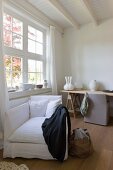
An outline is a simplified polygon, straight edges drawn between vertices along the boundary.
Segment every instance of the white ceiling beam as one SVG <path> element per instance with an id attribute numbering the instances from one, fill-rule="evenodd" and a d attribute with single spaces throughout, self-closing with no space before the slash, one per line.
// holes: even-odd
<path id="1" fill-rule="evenodd" d="M 70 24 L 79 29 L 80 25 L 79 24 L 68 12 L 61 4 L 62 3 L 58 2 L 58 0 L 48 0 L 48 2 L 60 12 L 70 23 Z"/>
<path id="2" fill-rule="evenodd" d="M 28 14 L 28 18 L 30 14 L 30 17 L 31 15 L 33 19 L 37 21 L 42 25 L 46 25 L 44 26 L 47 27 L 51 25 L 54 25 L 59 32 L 62 33 L 64 32 L 63 28 L 57 24 L 52 20 L 50 19 L 44 14 L 36 8 L 29 3 L 28 0 L 21 0 L 23 1 L 19 0 L 21 1 L 15 0 L 4 0 L 5 4 L 5 7 L 14 11 L 15 12 L 21 11 L 18 13 L 23 16 L 22 12 L 26 12 L 24 13 Z"/>
<path id="3" fill-rule="evenodd" d="M 84 5 L 88 11 L 91 17 L 93 22 L 97 25 L 98 25 L 98 21 L 96 17 L 92 8 L 88 2 L 88 0 L 82 0 L 82 1 Z"/>

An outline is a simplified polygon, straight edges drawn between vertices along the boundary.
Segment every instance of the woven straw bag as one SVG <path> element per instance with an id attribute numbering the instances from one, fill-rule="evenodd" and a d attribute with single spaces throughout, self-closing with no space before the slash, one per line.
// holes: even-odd
<path id="1" fill-rule="evenodd" d="M 69 155 L 71 156 L 75 156 L 81 158 L 85 158 L 89 156 L 91 153 L 92 155 L 93 149 L 93 147 L 90 136 L 87 130 L 88 129 L 84 129 L 79 128 L 75 129 L 74 129 L 70 137 L 69 148 Z"/>

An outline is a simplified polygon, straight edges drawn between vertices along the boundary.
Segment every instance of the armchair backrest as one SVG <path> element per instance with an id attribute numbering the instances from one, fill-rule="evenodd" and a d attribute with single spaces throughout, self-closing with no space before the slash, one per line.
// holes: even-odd
<path id="1" fill-rule="evenodd" d="M 52 115 L 58 106 L 59 105 L 62 103 L 62 96 L 60 95 L 39 95 L 35 96 L 31 96 L 30 99 L 30 103 L 29 101 L 30 107 L 30 118 L 35 117 L 41 116 L 42 118 L 43 116 L 50 117 Z"/>
<path id="2" fill-rule="evenodd" d="M 62 101 L 62 96 L 60 95 L 35 95 L 37 96 L 32 96 L 29 98 L 33 101 L 38 101 L 44 99 L 46 99 L 50 101 L 57 100 L 58 100 L 58 99 Z"/>

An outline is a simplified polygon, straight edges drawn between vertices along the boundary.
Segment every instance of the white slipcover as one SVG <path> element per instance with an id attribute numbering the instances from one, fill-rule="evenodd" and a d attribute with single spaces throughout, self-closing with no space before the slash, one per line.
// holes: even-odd
<path id="1" fill-rule="evenodd" d="M 53 159 L 53 158 L 49 152 L 42 133 L 42 129 L 41 127 L 46 117 L 38 117 L 30 118 L 29 107 L 29 102 L 26 103 L 9 110 L 6 114 L 5 130 L 4 135 L 5 139 L 4 140 L 4 151 L 3 155 L 5 159 L 5 157 L 10 157 L 14 158 L 17 157 L 32 158 L 49 159 Z M 61 100 L 61 96 L 53 96 L 50 95 L 46 96 L 35 96 L 31 97 L 31 100 L 36 101 L 36 100 L 45 99 L 45 98 L 49 100 L 49 101 L 54 100 Z M 66 149 L 65 160 L 68 156 L 67 148 L 68 146 L 67 141 L 67 137 L 66 139 Z M 68 138 L 68 131 L 66 127 L 66 134 Z"/>

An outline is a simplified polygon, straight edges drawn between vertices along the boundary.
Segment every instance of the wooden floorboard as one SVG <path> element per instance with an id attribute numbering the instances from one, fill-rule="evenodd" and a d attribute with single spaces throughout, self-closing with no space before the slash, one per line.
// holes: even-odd
<path id="1" fill-rule="evenodd" d="M 101 152 L 97 163 L 96 170 L 102 170 L 100 169 L 104 170 L 108 170 L 111 162 L 112 155 L 112 151 L 107 150 L 103 149 Z"/>
<path id="2" fill-rule="evenodd" d="M 113 170 L 113 153 L 112 151 L 112 155 L 109 167 L 109 170 Z"/>
<path id="3" fill-rule="evenodd" d="M 89 157 L 84 159 L 74 158 L 69 156 L 68 160 L 64 161 L 63 163 L 56 161 L 51 161 L 35 159 L 28 159 L 18 158 L 12 159 L 6 158 L 8 159 L 3 159 L 2 155 L 2 151 L 0 151 L 0 161 L 2 160 L 14 162 L 19 165 L 24 163 L 25 164 L 29 167 L 30 170 L 113 170 L 113 122 L 112 118 L 111 121 L 108 126 L 102 126 L 86 123 L 83 122 L 83 118 L 78 118 L 76 119 L 71 119 L 72 125 L 72 129 L 75 128 L 81 127 L 82 128 L 87 128 L 89 132 L 90 133 L 94 148 L 94 153 L 90 156 Z"/>

